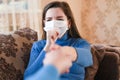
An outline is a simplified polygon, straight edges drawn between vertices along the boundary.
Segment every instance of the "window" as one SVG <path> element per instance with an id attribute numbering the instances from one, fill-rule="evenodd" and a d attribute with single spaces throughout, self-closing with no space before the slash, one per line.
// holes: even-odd
<path id="1" fill-rule="evenodd" d="M 18 29 L 24 27 L 29 27 L 37 31 L 38 31 L 39 34 L 40 32 L 39 33 L 40 30 L 40 11 L 41 13 L 40 6 L 40 0 L 0 0 L 0 32 L 10 32 Z"/>

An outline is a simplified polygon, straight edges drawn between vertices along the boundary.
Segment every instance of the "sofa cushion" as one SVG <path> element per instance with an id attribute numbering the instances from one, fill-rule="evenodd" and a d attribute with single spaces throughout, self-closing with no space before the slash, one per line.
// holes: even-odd
<path id="1" fill-rule="evenodd" d="M 0 80 L 22 80 L 24 71 L 28 63 L 30 50 L 33 42 L 37 40 L 37 32 L 29 28 L 24 28 L 13 32 L 14 33 L 6 34 L 0 34 Z"/>
<path id="2" fill-rule="evenodd" d="M 113 64 L 107 64 L 108 61 L 114 62 L 113 61 L 113 60 L 117 62 L 115 62 L 116 64 L 116 68 L 115 68 L 112 70 L 110 71 L 117 71 L 115 72 L 114 72 L 117 78 L 118 74 L 119 76 L 120 69 L 118 69 L 120 65 L 120 59 L 119 61 L 120 57 L 120 47 L 110 45 L 100 44 L 92 44 L 91 46 L 91 50 L 93 57 L 93 65 L 89 67 L 86 68 L 86 73 L 85 80 L 95 80 L 95 77 L 97 80 L 97 75 L 98 77 L 101 72 L 105 75 L 104 76 L 106 75 L 107 77 L 107 74 L 104 74 L 103 71 L 99 71 L 101 70 L 108 69 L 105 71 L 111 70 L 109 69 L 115 67 L 111 65 Z M 113 59 L 112 60 L 106 60 L 107 58 L 109 59 Z M 111 76 L 113 79 L 114 76 L 115 75 Z M 107 67 L 104 67 L 105 66 Z M 109 67 L 110 66 L 112 67 Z"/>

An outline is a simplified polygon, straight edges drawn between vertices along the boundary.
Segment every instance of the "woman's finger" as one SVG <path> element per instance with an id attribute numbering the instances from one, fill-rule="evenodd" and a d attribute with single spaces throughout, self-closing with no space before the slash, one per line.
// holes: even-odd
<path id="1" fill-rule="evenodd" d="M 51 50 L 61 49 L 60 48 L 60 46 L 56 44 L 51 44 L 50 49 Z"/>

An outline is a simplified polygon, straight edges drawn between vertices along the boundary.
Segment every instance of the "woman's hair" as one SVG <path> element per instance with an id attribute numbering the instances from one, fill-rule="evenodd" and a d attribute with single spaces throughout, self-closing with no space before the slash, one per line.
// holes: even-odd
<path id="1" fill-rule="evenodd" d="M 47 10 L 51 8 L 61 8 L 66 16 L 68 17 L 66 18 L 70 21 L 71 25 L 68 31 L 69 36 L 75 38 L 81 38 L 81 37 L 77 29 L 77 27 L 74 19 L 73 14 L 70 8 L 70 7 L 67 2 L 53 1 L 55 2 L 52 2 L 45 6 L 43 11 L 42 18 L 42 30 L 44 26 L 44 22 Z M 43 29 L 43 32 L 42 39 L 46 39 L 46 33 Z"/>

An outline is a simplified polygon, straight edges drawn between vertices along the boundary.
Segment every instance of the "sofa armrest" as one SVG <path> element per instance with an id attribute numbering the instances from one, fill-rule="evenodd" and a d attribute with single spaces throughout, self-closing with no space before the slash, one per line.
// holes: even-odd
<path id="1" fill-rule="evenodd" d="M 91 46 L 91 50 L 93 58 L 93 65 L 86 68 L 85 80 L 120 80 L 120 47 L 116 46 L 101 44 L 92 44 Z"/>
<path id="2" fill-rule="evenodd" d="M 119 55 L 113 52 L 106 52 L 102 61 L 101 61 L 98 69 L 95 77 L 95 80 L 119 80 L 119 68 L 118 64 L 119 60 Z"/>

